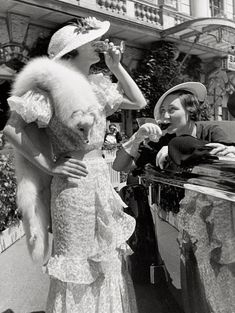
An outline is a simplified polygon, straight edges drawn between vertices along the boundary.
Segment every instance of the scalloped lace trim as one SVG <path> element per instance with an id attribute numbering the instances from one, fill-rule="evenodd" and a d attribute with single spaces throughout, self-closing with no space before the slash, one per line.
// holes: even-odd
<path id="1" fill-rule="evenodd" d="M 44 270 L 48 274 L 61 281 L 71 283 L 86 284 L 90 284 L 98 279 L 97 278 L 103 275 L 113 274 L 113 272 L 115 269 L 114 265 L 116 265 L 118 259 L 118 255 L 126 256 L 133 253 L 132 249 L 125 243 L 124 243 L 116 250 L 101 252 L 95 256 L 85 259 L 78 257 L 68 257 L 61 255 L 60 256 L 56 255 L 50 258 Z"/>
<path id="2" fill-rule="evenodd" d="M 64 282 L 76 283 L 83 284 L 90 284 L 96 280 L 100 274 L 100 268 L 97 263 L 84 259 L 77 257 L 66 257 L 62 255 L 58 256 L 57 255 L 50 258 L 47 264 L 46 269 L 46 273 Z"/>
<path id="3" fill-rule="evenodd" d="M 100 193 L 97 193 L 98 198 L 100 198 L 97 204 L 97 228 L 93 251 L 91 259 L 97 262 L 103 261 L 109 259 L 109 255 L 113 253 L 114 250 L 119 250 L 122 254 L 127 255 L 134 253 L 126 243 L 126 242 L 134 232 L 136 223 L 135 219 L 129 215 L 123 212 L 122 207 L 126 207 L 126 205 L 118 195 L 112 187 L 110 188 L 111 194 L 106 199 L 101 189 L 99 189 Z"/>

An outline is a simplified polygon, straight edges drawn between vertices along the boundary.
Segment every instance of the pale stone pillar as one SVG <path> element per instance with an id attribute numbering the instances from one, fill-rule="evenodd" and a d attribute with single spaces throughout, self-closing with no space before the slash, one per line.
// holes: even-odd
<path id="1" fill-rule="evenodd" d="M 211 17 L 211 13 L 210 9 L 209 0 L 191 0 L 191 10 L 192 16 L 196 18 L 207 17 Z"/>
<path id="2" fill-rule="evenodd" d="M 233 19 L 235 19 L 235 0 L 233 0 Z"/>
<path id="3" fill-rule="evenodd" d="M 130 17 L 134 18 L 135 17 L 135 13 L 134 2 L 132 1 L 127 1 L 126 4 L 127 15 Z"/>

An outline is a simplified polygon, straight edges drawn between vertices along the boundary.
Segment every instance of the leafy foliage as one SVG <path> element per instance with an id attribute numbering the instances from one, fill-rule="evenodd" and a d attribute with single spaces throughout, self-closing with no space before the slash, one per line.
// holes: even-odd
<path id="1" fill-rule="evenodd" d="M 0 231 L 2 231 L 8 227 L 16 223 L 20 220 L 21 216 L 16 206 L 16 181 L 14 169 L 14 165 L 13 158 L 12 154 L 0 154 L 0 187 L 1 185 L 0 192 Z"/>
<path id="2" fill-rule="evenodd" d="M 139 67 L 131 74 L 142 91 L 148 103 L 146 108 L 140 112 L 140 116 L 148 116 L 152 117 L 154 108 L 157 101 L 161 96 L 165 92 L 170 88 L 180 83 L 187 81 L 200 81 L 201 66 L 201 62 L 199 58 L 195 56 L 186 56 L 182 54 L 179 54 L 173 43 L 163 41 L 159 41 L 154 43 L 150 50 L 146 52 L 145 58 L 140 62 Z M 207 113 L 202 113 L 203 119 L 207 119 Z"/>

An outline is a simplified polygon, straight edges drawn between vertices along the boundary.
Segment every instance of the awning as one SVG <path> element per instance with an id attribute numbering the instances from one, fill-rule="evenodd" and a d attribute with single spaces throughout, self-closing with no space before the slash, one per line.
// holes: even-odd
<path id="1" fill-rule="evenodd" d="M 215 56 L 225 57 L 229 53 L 235 54 L 235 24 L 233 21 L 223 18 L 201 18 L 187 21 L 176 26 L 166 29 L 161 32 L 161 37 L 164 39 L 173 41 L 177 43 L 177 45 L 181 51 L 187 52 L 186 45 L 188 48 L 188 53 L 192 54 L 196 54 L 202 58 L 207 58 Z"/>

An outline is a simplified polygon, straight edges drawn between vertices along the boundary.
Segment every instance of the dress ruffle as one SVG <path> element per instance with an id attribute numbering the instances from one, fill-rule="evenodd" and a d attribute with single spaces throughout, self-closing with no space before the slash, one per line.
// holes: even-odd
<path id="1" fill-rule="evenodd" d="M 90 313 L 98 312 L 103 313 L 137 313 L 137 308 L 133 284 L 129 275 L 126 262 L 120 257 L 114 254 L 111 254 L 109 262 L 101 262 L 101 267 L 106 276 L 100 275 L 94 283 L 90 284 L 79 284 L 61 281 L 54 278 L 51 279 L 51 283 L 46 313 L 52 313 L 54 312 L 61 313 L 67 312 L 72 313 L 79 313 L 83 312 Z M 51 301 L 51 299 L 55 299 L 55 301 Z"/>
<path id="2" fill-rule="evenodd" d="M 8 97 L 8 103 L 10 107 L 11 111 L 16 111 L 23 118 L 26 123 L 37 122 L 39 127 L 46 127 L 49 123 L 52 116 L 53 109 L 52 108 L 49 97 L 46 93 L 40 90 L 34 91 L 35 90 L 30 90 L 20 97 L 16 96 Z"/>
<path id="3" fill-rule="evenodd" d="M 50 258 L 47 264 L 46 268 L 46 272 L 51 276 L 60 280 L 61 281 L 71 283 L 90 284 L 96 280 L 100 274 L 99 266 L 93 262 L 87 259 L 83 259 L 78 257 L 66 257 L 62 255 L 58 256 L 57 255 Z"/>
<path id="4" fill-rule="evenodd" d="M 102 157 L 100 161 L 96 160 L 90 162 L 90 172 L 93 166 L 100 167 L 96 174 L 100 171 L 102 172 L 95 179 L 93 174 L 89 175 L 84 181 L 79 180 L 85 192 L 86 188 L 92 188 L 92 181 L 96 188 L 94 200 L 95 210 L 95 225 L 94 240 L 89 243 L 90 249 L 81 256 L 72 258 L 68 255 L 57 256 L 49 260 L 47 267 L 48 274 L 64 282 L 73 282 L 89 284 L 97 279 L 101 275 L 105 275 L 103 264 L 112 264 L 113 254 L 125 256 L 132 254 L 133 252 L 126 242 L 130 237 L 134 231 L 135 227 L 135 219 L 128 214 L 124 213 L 123 209 L 126 205 L 108 181 L 104 182 L 105 175 L 109 175 L 107 166 Z M 71 189 L 71 197 L 76 194 L 75 189 Z M 63 201 L 63 211 L 67 211 L 67 207 Z M 86 197 L 81 195 L 78 197 Z M 74 208 L 69 209 L 73 211 Z"/>
<path id="5" fill-rule="evenodd" d="M 109 255 L 115 250 L 119 250 L 122 254 L 127 255 L 134 253 L 126 243 L 126 242 L 130 237 L 133 233 L 135 228 L 136 223 L 134 218 L 124 212 L 122 208 L 127 206 L 113 188 L 111 184 L 108 186 L 101 183 L 97 189 L 96 195 L 97 197 L 97 204 L 96 208 L 97 212 L 97 227 L 95 239 L 95 243 L 94 252 L 91 258 L 95 261 L 103 261 L 109 259 Z"/>
<path id="6" fill-rule="evenodd" d="M 122 208 L 125 204 L 113 189 L 109 188 L 112 193 L 112 197 L 109 198 L 108 203 L 108 207 L 103 207 L 104 199 L 100 199 L 100 206 L 97 206 L 96 232 L 93 244 L 93 248 L 90 254 L 87 258 L 75 257 L 66 257 L 62 255 L 49 258 L 49 260 L 45 271 L 51 276 L 63 282 L 85 284 L 90 284 L 96 280 L 102 275 L 105 275 L 107 271 L 107 266 L 113 263 L 112 260 L 114 252 L 124 256 L 131 255 L 133 251 L 126 242 L 130 237 L 134 231 L 135 227 L 135 219 L 123 212 Z M 110 210 L 111 207 L 114 211 Z"/>
<path id="7" fill-rule="evenodd" d="M 106 115 L 107 116 L 109 116 L 113 114 L 119 107 L 123 101 L 123 91 L 117 83 L 112 83 L 112 82 L 109 77 L 105 76 L 101 73 L 98 74 L 90 75 L 89 78 L 92 88 L 96 95 L 98 99 L 99 103 L 105 107 Z"/>
<path id="8" fill-rule="evenodd" d="M 230 313 L 235 312 L 234 296 L 235 294 L 235 278 L 232 269 L 235 262 L 235 245 L 234 224 L 233 220 L 234 216 L 234 202 L 228 201 L 212 196 L 192 191 L 187 191 L 183 200 L 181 200 L 180 211 L 178 214 L 179 238 L 179 243 L 184 255 L 191 255 L 192 249 L 196 259 L 189 258 L 194 265 L 197 264 L 197 269 L 200 279 L 200 287 L 202 286 L 205 293 L 206 301 L 210 308 L 210 312 Z M 199 285 L 199 280 L 195 279 L 192 283 L 193 287 Z"/>

